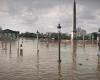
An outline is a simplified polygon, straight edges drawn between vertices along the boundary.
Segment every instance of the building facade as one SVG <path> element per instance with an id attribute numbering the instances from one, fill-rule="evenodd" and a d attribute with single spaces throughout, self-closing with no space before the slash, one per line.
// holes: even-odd
<path id="1" fill-rule="evenodd" d="M 9 29 L 4 29 L 6 30 L 1 30 L 0 33 L 0 40 L 10 40 L 17 39 L 17 38 L 19 34 L 19 32 L 18 31 L 14 31 Z"/>

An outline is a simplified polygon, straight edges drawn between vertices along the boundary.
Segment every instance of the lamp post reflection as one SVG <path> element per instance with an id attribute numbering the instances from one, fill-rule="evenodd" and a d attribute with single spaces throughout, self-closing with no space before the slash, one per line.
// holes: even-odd
<path id="1" fill-rule="evenodd" d="M 40 80 L 39 77 L 39 54 L 37 54 L 37 72 L 38 80 Z"/>
<path id="2" fill-rule="evenodd" d="M 58 80 L 62 80 L 61 68 L 61 64 L 62 63 L 58 62 Z"/>

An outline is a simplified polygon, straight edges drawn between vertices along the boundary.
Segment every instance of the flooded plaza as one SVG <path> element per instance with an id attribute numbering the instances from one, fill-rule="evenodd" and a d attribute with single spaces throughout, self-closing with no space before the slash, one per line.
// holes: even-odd
<path id="1" fill-rule="evenodd" d="M 99 52 L 97 44 L 86 44 L 84 45 L 77 42 L 73 44 L 67 42 L 61 43 L 61 63 L 58 63 L 58 42 L 48 42 L 50 43 L 44 42 L 39 42 L 38 49 L 39 47 L 39 53 L 37 53 L 37 41 L 32 39 L 23 39 L 23 43 L 21 38 L 19 42 L 18 40 L 14 41 L 10 42 L 11 41 L 3 42 L 5 41 L 0 41 L 0 80 L 100 80 L 100 57 L 97 56 L 98 52 Z M 22 42 L 22 47 L 20 47 L 20 45 Z M 22 49 L 22 52 L 20 52 L 20 49 Z M 19 48 L 18 46 L 19 43 Z"/>

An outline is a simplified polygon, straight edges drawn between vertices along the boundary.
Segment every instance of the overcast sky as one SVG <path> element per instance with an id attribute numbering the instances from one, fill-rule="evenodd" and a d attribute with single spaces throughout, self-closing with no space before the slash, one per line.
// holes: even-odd
<path id="1" fill-rule="evenodd" d="M 23 32 L 36 32 L 38 28 L 39 32 L 41 32 L 45 33 L 46 32 L 57 32 L 57 25 L 60 23 L 62 27 L 62 32 L 68 33 L 72 31 L 73 27 L 72 25 L 73 23 L 73 0 L 0 0 L 0 26 L 4 29 L 9 28 L 7 29 L 17 30 Z M 77 6 L 77 27 L 80 27 L 87 30 L 87 32 L 99 31 L 98 30 L 99 27 L 100 29 L 100 0 L 76 0 Z"/>

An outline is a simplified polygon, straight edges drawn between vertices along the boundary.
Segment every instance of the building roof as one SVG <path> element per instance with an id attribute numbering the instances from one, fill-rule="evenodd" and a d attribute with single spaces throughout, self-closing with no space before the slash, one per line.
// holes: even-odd
<path id="1" fill-rule="evenodd" d="M 5 30 L 0 31 L 2 33 L 14 33 L 19 34 L 19 31 L 14 31 L 9 29 L 5 29 Z"/>

